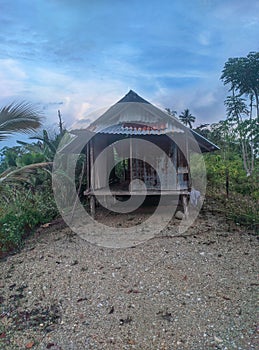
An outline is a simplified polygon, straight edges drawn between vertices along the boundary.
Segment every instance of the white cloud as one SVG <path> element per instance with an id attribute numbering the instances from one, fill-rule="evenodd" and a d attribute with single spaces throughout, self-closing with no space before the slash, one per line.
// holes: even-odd
<path id="1" fill-rule="evenodd" d="M 228 57 L 242 56 L 258 48 L 258 5 L 254 2 L 248 6 L 243 0 L 228 1 L 223 3 L 206 0 L 191 4 L 187 11 L 182 1 L 168 1 L 165 8 L 159 4 L 144 2 L 150 6 L 140 5 L 140 11 L 126 2 L 118 2 L 114 7 L 104 1 L 84 3 L 78 0 L 74 5 L 68 1 L 58 1 L 47 3 L 41 0 L 24 12 L 21 8 L 21 2 L 9 2 L 5 12 L 0 13 L 1 23 L 0 58 L 0 106 L 7 100 L 19 98 L 38 103 L 44 107 L 48 122 L 57 121 L 57 108 L 61 111 L 67 127 L 78 121 L 95 119 L 99 113 L 99 109 L 112 105 L 132 88 L 150 102 L 175 109 L 179 112 L 188 107 L 199 120 L 207 118 L 211 121 L 221 118 L 224 112 L 225 89 L 219 81 L 220 71 Z M 40 16 L 31 16 L 36 11 Z"/>
<path id="2" fill-rule="evenodd" d="M 0 93 L 1 99 L 6 99 L 11 98 L 13 99 L 20 95 L 20 91 L 25 87 L 26 81 L 28 77 L 26 73 L 20 64 L 16 60 L 10 59 L 0 59 L 0 82 L 1 80 L 0 89 Z"/>
<path id="3" fill-rule="evenodd" d="M 206 46 L 210 45 L 211 41 L 211 37 L 210 32 L 206 31 L 201 32 L 198 36 L 198 41 L 201 45 Z"/>

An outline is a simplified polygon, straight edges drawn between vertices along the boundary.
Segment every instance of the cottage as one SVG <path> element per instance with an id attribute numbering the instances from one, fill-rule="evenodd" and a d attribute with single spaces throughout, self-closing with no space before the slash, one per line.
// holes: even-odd
<path id="1" fill-rule="evenodd" d="M 156 107 L 138 95 L 134 91 L 130 90 L 127 95 L 111 107 L 85 130 L 75 130 L 71 132 L 77 136 L 67 147 L 67 151 L 86 153 L 86 166 L 87 188 L 84 194 L 90 197 L 92 216 L 95 212 L 95 197 L 104 198 L 109 195 L 116 197 L 120 196 L 138 196 L 144 194 L 148 196 L 175 196 L 182 201 L 186 215 L 188 197 L 192 186 L 189 162 L 190 151 L 195 152 L 210 152 L 218 149 L 218 147 L 194 131 L 183 125 L 179 120 Z"/>

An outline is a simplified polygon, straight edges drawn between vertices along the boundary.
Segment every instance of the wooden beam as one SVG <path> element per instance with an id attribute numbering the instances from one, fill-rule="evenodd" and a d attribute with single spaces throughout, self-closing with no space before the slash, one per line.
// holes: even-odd
<path id="1" fill-rule="evenodd" d="M 188 203 L 188 195 L 184 195 L 186 194 L 182 195 L 183 208 L 185 217 L 187 220 L 189 216 Z"/>
<path id="2" fill-rule="evenodd" d="M 130 186 L 129 190 L 131 193 L 132 189 L 132 183 L 131 185 L 133 178 L 133 172 L 132 174 L 133 166 L 133 161 L 132 156 L 133 158 L 133 152 L 132 137 L 130 137 Z"/>
<path id="3" fill-rule="evenodd" d="M 91 139 L 90 142 L 90 189 L 92 193 L 93 193 L 95 188 L 94 183 L 94 148 L 93 139 Z M 90 212 L 92 217 L 94 218 L 95 214 L 95 198 L 94 194 L 90 195 Z"/>
<path id="4" fill-rule="evenodd" d="M 90 150 L 89 143 L 88 141 L 86 148 L 86 175 L 87 183 L 87 187 L 86 191 L 89 192 L 90 188 L 90 156 L 89 152 Z"/>
<path id="5" fill-rule="evenodd" d="M 94 189 L 94 154 L 93 143 L 93 139 L 91 139 L 90 142 L 90 188 L 92 192 Z"/>
<path id="6" fill-rule="evenodd" d="M 93 219 L 95 216 L 95 203 L 96 205 L 95 201 L 95 197 L 96 196 L 92 195 L 90 197 L 90 213 Z"/>
<path id="7" fill-rule="evenodd" d="M 188 175 L 187 185 L 189 190 L 191 189 L 191 184 L 190 167 L 190 157 L 189 146 L 189 142 L 188 133 L 186 133 L 186 159 L 187 163 Z"/>

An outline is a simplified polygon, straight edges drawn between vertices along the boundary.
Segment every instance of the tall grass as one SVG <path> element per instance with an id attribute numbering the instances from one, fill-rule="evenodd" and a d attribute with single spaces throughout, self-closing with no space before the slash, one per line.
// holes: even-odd
<path id="1" fill-rule="evenodd" d="M 21 189 L 17 190 L 10 187 L 10 196 L 4 200 L 2 199 L 0 203 L 0 251 L 8 251 L 22 247 L 24 237 L 28 235 L 36 227 L 41 224 L 47 223 L 57 216 L 58 212 L 56 206 L 52 192 L 45 189 L 44 191 L 33 191 L 30 189 Z"/>

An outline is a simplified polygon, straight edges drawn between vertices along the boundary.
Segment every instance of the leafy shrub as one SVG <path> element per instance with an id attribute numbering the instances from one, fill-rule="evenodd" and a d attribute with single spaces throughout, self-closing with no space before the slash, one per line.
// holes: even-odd
<path id="1" fill-rule="evenodd" d="M 258 220 L 259 214 L 258 210 L 259 206 L 259 196 L 258 181 L 259 167 L 258 160 L 255 160 L 255 168 L 253 173 L 251 176 L 247 177 L 243 167 L 243 163 L 240 155 L 233 152 L 226 157 L 220 152 L 221 151 L 205 155 L 206 169 L 208 182 L 207 193 L 215 199 L 217 200 L 217 205 L 222 206 L 222 210 L 225 214 L 227 218 L 236 223 L 247 226 L 249 228 L 253 229 L 257 232 L 259 229 L 259 224 Z M 226 175 L 228 171 L 229 196 L 227 198 L 226 189 Z"/>
<path id="2" fill-rule="evenodd" d="M 256 233 L 259 233 L 259 201 L 252 196 L 238 193 L 232 190 L 227 198 L 225 191 L 222 191 L 222 189 L 213 187 L 209 185 L 207 188 L 207 194 L 208 198 L 212 199 L 214 203 L 213 206 L 213 210 L 219 211 L 225 215 L 226 219 L 231 221 L 238 225 L 244 226 L 252 230 Z"/>
<path id="3" fill-rule="evenodd" d="M 0 249 L 3 251 L 7 251 L 11 249 L 18 248 L 22 245 L 22 239 L 38 225 L 51 221 L 58 213 L 52 193 L 44 192 L 38 192 L 34 194 L 30 193 L 25 196 L 25 191 L 20 191 L 15 197 L 5 210 L 2 210 L 0 216 Z"/>

